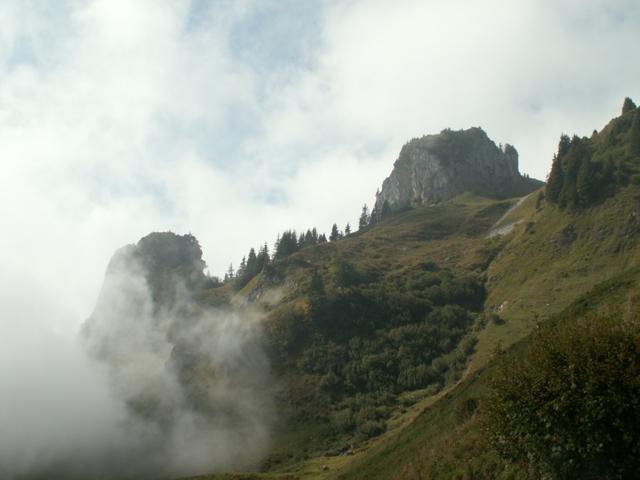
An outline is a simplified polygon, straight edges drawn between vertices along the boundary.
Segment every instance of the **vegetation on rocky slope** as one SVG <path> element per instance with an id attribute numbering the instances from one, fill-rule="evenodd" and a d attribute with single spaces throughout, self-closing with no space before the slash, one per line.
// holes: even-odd
<path id="1" fill-rule="evenodd" d="M 595 470 L 603 478 L 625 478 L 624 463 L 635 469 L 633 445 L 624 438 L 639 425 L 634 416 L 609 411 L 612 404 L 596 391 L 592 404 L 605 405 L 607 424 L 619 425 L 622 414 L 629 429 L 619 443 L 598 441 L 602 434 L 591 422 L 582 430 L 564 424 L 565 431 L 579 436 L 587 445 L 556 435 L 564 457 L 551 448 L 555 444 L 538 439 L 540 450 L 516 441 L 540 433 L 539 424 L 528 430 L 507 422 L 509 407 L 530 400 L 531 415 L 536 415 L 537 404 L 527 396 L 527 385 L 540 379 L 564 384 L 564 368 L 544 374 L 545 360 L 535 372 L 519 360 L 530 354 L 546 360 L 576 348 L 592 360 L 585 378 L 601 386 L 625 377 L 630 362 L 605 362 L 612 370 L 600 369 L 610 347 L 597 354 L 601 345 L 627 345 L 623 356 L 633 364 L 638 345 L 618 339 L 633 334 L 619 326 L 635 318 L 640 262 L 640 222 L 638 176 L 640 158 L 633 150 L 638 111 L 630 105 L 623 114 L 590 138 L 562 138 L 549 186 L 520 200 L 493 200 L 466 194 L 434 206 L 423 206 L 395 214 L 346 238 L 303 249 L 267 267 L 240 291 L 237 298 L 249 299 L 267 309 L 266 327 L 275 369 L 281 381 L 276 388 L 282 411 L 287 411 L 266 466 L 268 479 L 290 474 L 293 478 L 396 479 L 539 479 L 541 472 L 556 478 L 574 478 Z M 610 448 L 620 452 L 620 445 L 630 447 L 624 459 L 616 458 L 617 471 L 603 460 Z M 608 390 L 623 404 L 635 377 Z M 216 303 L 228 286 L 207 291 L 203 301 Z M 519 433 L 509 443 L 516 451 L 501 449 L 500 440 Z M 582 413 L 598 415 L 582 402 Z M 581 405 L 570 399 L 559 407 Z M 530 415 L 520 416 L 526 426 Z"/>

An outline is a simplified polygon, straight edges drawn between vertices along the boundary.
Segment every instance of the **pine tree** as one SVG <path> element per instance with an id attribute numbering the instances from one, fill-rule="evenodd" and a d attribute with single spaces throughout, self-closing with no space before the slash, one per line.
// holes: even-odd
<path id="1" fill-rule="evenodd" d="M 558 145 L 558 151 L 557 155 L 558 159 L 562 160 L 567 153 L 568 153 L 571 146 L 571 140 L 568 135 L 564 134 L 562 134 Z"/>
<path id="2" fill-rule="evenodd" d="M 369 225 L 370 219 L 370 217 L 367 205 L 365 204 L 362 209 L 362 212 L 359 219 L 359 230 L 361 230 L 365 228 Z"/>
<path id="3" fill-rule="evenodd" d="M 351 233 L 351 229 L 350 224 L 348 221 L 345 227 L 344 234 L 345 236 L 349 236 Z"/>
<path id="4" fill-rule="evenodd" d="M 323 233 L 319 235 L 318 239 L 318 243 L 327 243 L 327 238 L 325 234 Z"/>
<path id="5" fill-rule="evenodd" d="M 572 209 L 578 206 L 578 202 L 576 188 L 578 172 L 580 168 L 584 151 L 582 139 L 575 135 L 571 139 L 569 150 L 561 160 L 563 171 L 563 179 L 562 188 L 560 192 L 558 203 L 561 208 L 567 208 Z"/>
<path id="6" fill-rule="evenodd" d="M 247 258 L 245 275 L 250 279 L 254 277 L 260 270 L 258 266 L 257 256 L 254 248 L 251 248 Z"/>
<path id="7" fill-rule="evenodd" d="M 566 134 L 562 134 L 559 141 L 557 154 L 553 158 L 552 166 L 545 189 L 546 198 L 552 203 L 559 203 L 565 181 L 565 177 L 563 169 L 563 160 L 570 150 L 571 144 L 571 140 Z"/>
<path id="8" fill-rule="evenodd" d="M 369 218 L 368 226 L 370 227 L 373 226 L 378 223 L 379 219 L 379 213 L 375 206 L 371 211 Z"/>
<path id="9" fill-rule="evenodd" d="M 227 273 L 225 275 L 225 279 L 226 281 L 230 281 L 234 279 L 234 270 L 232 262 L 229 266 Z"/>
<path id="10" fill-rule="evenodd" d="M 306 233 L 305 234 L 304 241 L 304 245 L 307 246 L 311 246 L 315 244 L 312 231 L 308 229 Z"/>
<path id="11" fill-rule="evenodd" d="M 628 97 L 626 97 L 623 103 L 622 112 L 623 115 L 637 108 L 636 107 L 636 106 L 632 99 Z"/>
<path id="12" fill-rule="evenodd" d="M 630 156 L 640 156 L 640 109 L 636 109 L 631 126 L 629 136 L 629 140 L 628 149 Z"/>
<path id="13" fill-rule="evenodd" d="M 587 155 L 581 159 L 580 167 L 578 171 L 576 183 L 576 193 L 577 199 L 576 204 L 581 207 L 587 207 L 591 204 L 595 192 L 593 188 L 594 184 L 593 173 L 593 166 Z"/>
<path id="14" fill-rule="evenodd" d="M 331 230 L 331 235 L 330 233 L 329 239 L 331 242 L 335 242 L 336 241 L 340 238 L 340 234 L 338 230 L 337 224 L 334 223 Z"/>
<path id="15" fill-rule="evenodd" d="M 554 203 L 558 203 L 561 189 L 562 189 L 563 178 L 561 162 L 554 153 L 551 170 L 548 177 L 545 190 L 545 195 L 549 202 Z"/>
<path id="16" fill-rule="evenodd" d="M 286 257 L 294 253 L 299 249 L 298 238 L 296 233 L 293 229 L 282 233 L 277 243 L 274 258 L 278 260 Z"/>
<path id="17" fill-rule="evenodd" d="M 266 241 L 258 253 L 257 258 L 257 265 L 258 271 L 262 271 L 269 264 L 270 260 L 270 255 Z"/>
<path id="18" fill-rule="evenodd" d="M 301 249 L 305 247 L 306 246 L 305 233 L 303 232 L 301 232 L 297 242 L 298 249 Z"/>
<path id="19" fill-rule="evenodd" d="M 237 270 L 236 271 L 236 277 L 238 278 L 243 277 L 244 274 L 246 270 L 246 257 L 243 257 Z"/>

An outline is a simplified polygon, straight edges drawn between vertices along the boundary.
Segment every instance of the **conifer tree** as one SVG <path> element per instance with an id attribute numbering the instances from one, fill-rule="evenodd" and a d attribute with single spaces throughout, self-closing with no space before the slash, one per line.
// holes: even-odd
<path id="1" fill-rule="evenodd" d="M 244 274 L 246 270 L 246 257 L 243 257 L 237 270 L 236 271 L 236 277 L 242 277 Z"/>
<path id="2" fill-rule="evenodd" d="M 546 198 L 552 203 L 559 203 L 561 199 L 561 193 L 563 189 L 565 181 L 565 177 L 563 167 L 563 160 L 570 150 L 571 144 L 571 140 L 566 134 L 562 134 L 559 141 L 557 154 L 553 158 L 552 167 L 547 182 L 545 190 Z"/>
<path id="3" fill-rule="evenodd" d="M 260 270 L 258 266 L 257 256 L 254 248 L 251 248 L 247 258 L 245 275 L 250 279 L 254 277 Z"/>
<path id="4" fill-rule="evenodd" d="M 277 243 L 274 258 L 278 260 L 286 257 L 296 252 L 299 249 L 297 233 L 293 230 L 289 230 L 282 233 Z"/>
<path id="5" fill-rule="evenodd" d="M 315 241 L 314 243 L 313 235 L 312 231 L 308 229 L 305 234 L 304 239 L 304 246 L 310 246 L 314 245 Z"/>
<path id="6" fill-rule="evenodd" d="M 578 171 L 576 183 L 576 193 L 577 199 L 576 204 L 581 207 L 586 207 L 590 205 L 593 199 L 594 191 L 593 167 L 589 158 L 586 156 L 581 159 L 580 167 Z"/>
<path id="7" fill-rule="evenodd" d="M 234 270 L 232 262 L 229 266 L 227 273 L 225 275 L 225 281 L 230 281 L 234 279 Z"/>
<path id="8" fill-rule="evenodd" d="M 347 236 L 351 234 L 351 229 L 350 224 L 348 221 L 345 227 L 344 234 L 346 236 Z"/>
<path id="9" fill-rule="evenodd" d="M 640 109 L 636 109 L 633 119 L 629 135 L 630 135 L 629 140 L 628 149 L 630 156 L 640 156 Z"/>
<path id="10" fill-rule="evenodd" d="M 365 204 L 362 209 L 362 212 L 359 219 L 359 230 L 361 230 L 365 228 L 369 225 L 370 220 L 370 216 L 367 205 Z"/>
<path id="11" fill-rule="evenodd" d="M 568 135 L 564 134 L 562 134 L 559 141 L 557 157 L 561 160 L 568 153 L 571 146 L 571 140 Z"/>
<path id="12" fill-rule="evenodd" d="M 331 233 L 329 239 L 331 242 L 335 242 L 336 241 L 340 238 L 340 234 L 338 230 L 337 224 L 334 223 L 332 226 Z"/>
<path id="13" fill-rule="evenodd" d="M 260 272 L 269 264 L 270 260 L 270 256 L 267 243 L 265 242 L 258 253 L 257 258 L 257 267 Z"/>
<path id="14" fill-rule="evenodd" d="M 562 188 L 560 192 L 558 204 L 563 208 L 567 208 L 571 209 L 579 206 L 577 191 L 577 182 L 578 172 L 582 163 L 582 159 L 587 153 L 587 149 L 583 140 L 575 134 L 571 140 L 569 149 L 566 155 L 562 158 L 563 178 Z"/>
<path id="15" fill-rule="evenodd" d="M 551 170 L 548 177 L 545 192 L 545 197 L 552 203 L 558 203 L 561 189 L 562 189 L 563 177 L 561 162 L 555 154 L 554 155 Z"/>
<path id="16" fill-rule="evenodd" d="M 318 243 L 327 243 L 327 238 L 325 234 L 323 233 L 319 235 L 318 239 Z"/>

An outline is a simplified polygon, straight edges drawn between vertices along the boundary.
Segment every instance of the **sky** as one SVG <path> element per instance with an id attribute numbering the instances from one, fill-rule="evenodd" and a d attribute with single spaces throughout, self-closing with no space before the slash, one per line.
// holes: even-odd
<path id="1" fill-rule="evenodd" d="M 481 126 L 496 143 L 513 143 L 520 153 L 520 171 L 544 180 L 561 133 L 589 135 L 619 113 L 625 95 L 640 101 L 640 3 L 635 0 L 475 0 L 327 1 L 265 0 L 160 1 L 94 0 L 8 1 L 0 3 L 0 301 L 9 306 L 0 319 L 0 334 L 20 323 L 26 329 L 39 324 L 59 333 L 74 334 L 95 303 L 109 258 L 116 249 L 154 231 L 192 232 L 199 240 L 211 274 L 222 275 L 229 264 L 287 228 L 329 231 L 332 224 L 356 223 L 363 203 L 373 204 L 375 190 L 389 173 L 402 145 L 412 138 L 450 128 Z"/>

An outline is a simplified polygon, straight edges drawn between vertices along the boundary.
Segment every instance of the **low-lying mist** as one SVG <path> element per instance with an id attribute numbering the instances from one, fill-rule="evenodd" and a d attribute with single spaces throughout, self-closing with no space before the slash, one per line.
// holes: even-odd
<path id="1" fill-rule="evenodd" d="M 76 339 L 70 339 L 47 328 L 45 318 L 53 312 L 6 291 L 6 313 L 13 314 L 16 322 L 0 322 L 0 333 L 6 344 L 0 351 L 0 394 L 3 400 L 0 410 L 0 478 L 165 478 L 234 469 L 255 469 L 268 447 L 273 411 L 269 390 L 270 368 L 263 348 L 259 313 L 240 307 L 210 308 L 194 300 L 193 277 L 171 268 L 161 271 L 168 252 L 144 256 L 133 246 L 120 250 L 110 264 L 96 307 Z"/>

